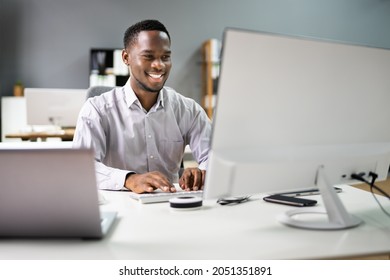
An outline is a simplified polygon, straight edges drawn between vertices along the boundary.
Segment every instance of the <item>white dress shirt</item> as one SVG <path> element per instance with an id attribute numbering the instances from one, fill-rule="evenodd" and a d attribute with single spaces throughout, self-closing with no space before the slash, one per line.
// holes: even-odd
<path id="1" fill-rule="evenodd" d="M 143 108 L 132 89 L 128 80 L 124 87 L 116 88 L 99 96 L 88 99 L 81 110 L 78 119 L 73 144 L 74 148 L 94 148 L 95 154 L 98 189 L 105 189 L 118 190 L 123 188 L 126 176 L 129 172 L 142 173 L 153 171 L 160 171 L 172 182 L 178 182 L 178 173 L 186 144 L 190 146 L 193 156 L 199 165 L 199 169 L 206 169 L 210 146 L 211 130 L 211 123 L 202 107 L 193 100 L 185 97 L 168 87 L 164 87 L 160 92 L 156 103 L 148 112 Z"/>

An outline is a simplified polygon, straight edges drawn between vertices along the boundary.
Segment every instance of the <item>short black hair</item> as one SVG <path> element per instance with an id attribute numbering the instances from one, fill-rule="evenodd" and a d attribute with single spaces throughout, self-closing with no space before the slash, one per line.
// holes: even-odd
<path id="1" fill-rule="evenodd" d="M 163 24 L 157 20 L 154 20 L 150 19 L 148 20 L 144 20 L 137 23 L 131 26 L 125 31 L 123 41 L 125 50 L 128 45 L 135 43 L 139 33 L 143 31 L 160 31 L 166 33 L 169 39 L 169 41 L 171 40 L 169 32 Z"/>

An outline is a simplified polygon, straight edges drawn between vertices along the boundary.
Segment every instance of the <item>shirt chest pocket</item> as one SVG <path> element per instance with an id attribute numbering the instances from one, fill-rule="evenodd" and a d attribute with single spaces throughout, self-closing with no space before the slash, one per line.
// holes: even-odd
<path id="1" fill-rule="evenodd" d="M 158 149 L 161 156 L 169 165 L 175 165 L 181 161 L 182 159 L 184 147 L 184 141 L 180 139 L 181 140 L 160 140 Z"/>

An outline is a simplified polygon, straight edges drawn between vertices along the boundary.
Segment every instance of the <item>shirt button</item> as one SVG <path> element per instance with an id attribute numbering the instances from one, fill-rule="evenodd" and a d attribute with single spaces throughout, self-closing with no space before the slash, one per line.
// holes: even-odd
<path id="1" fill-rule="evenodd" d="M 154 156 L 152 155 L 150 155 L 150 159 L 154 159 Z"/>
<path id="2" fill-rule="evenodd" d="M 152 137 L 149 133 L 148 138 L 152 138 Z"/>

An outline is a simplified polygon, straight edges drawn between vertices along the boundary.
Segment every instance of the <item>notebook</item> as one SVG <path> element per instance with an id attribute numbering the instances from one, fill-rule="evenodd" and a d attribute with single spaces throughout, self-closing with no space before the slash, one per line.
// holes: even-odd
<path id="1" fill-rule="evenodd" d="M 94 162 L 94 156 L 92 150 L 82 149 L 38 148 L 29 148 L 17 149 L 0 147 L 0 237 L 37 237 L 60 238 L 102 238 L 109 230 L 116 216 L 115 212 L 106 213 L 100 212 L 98 191 L 96 185 Z"/>

